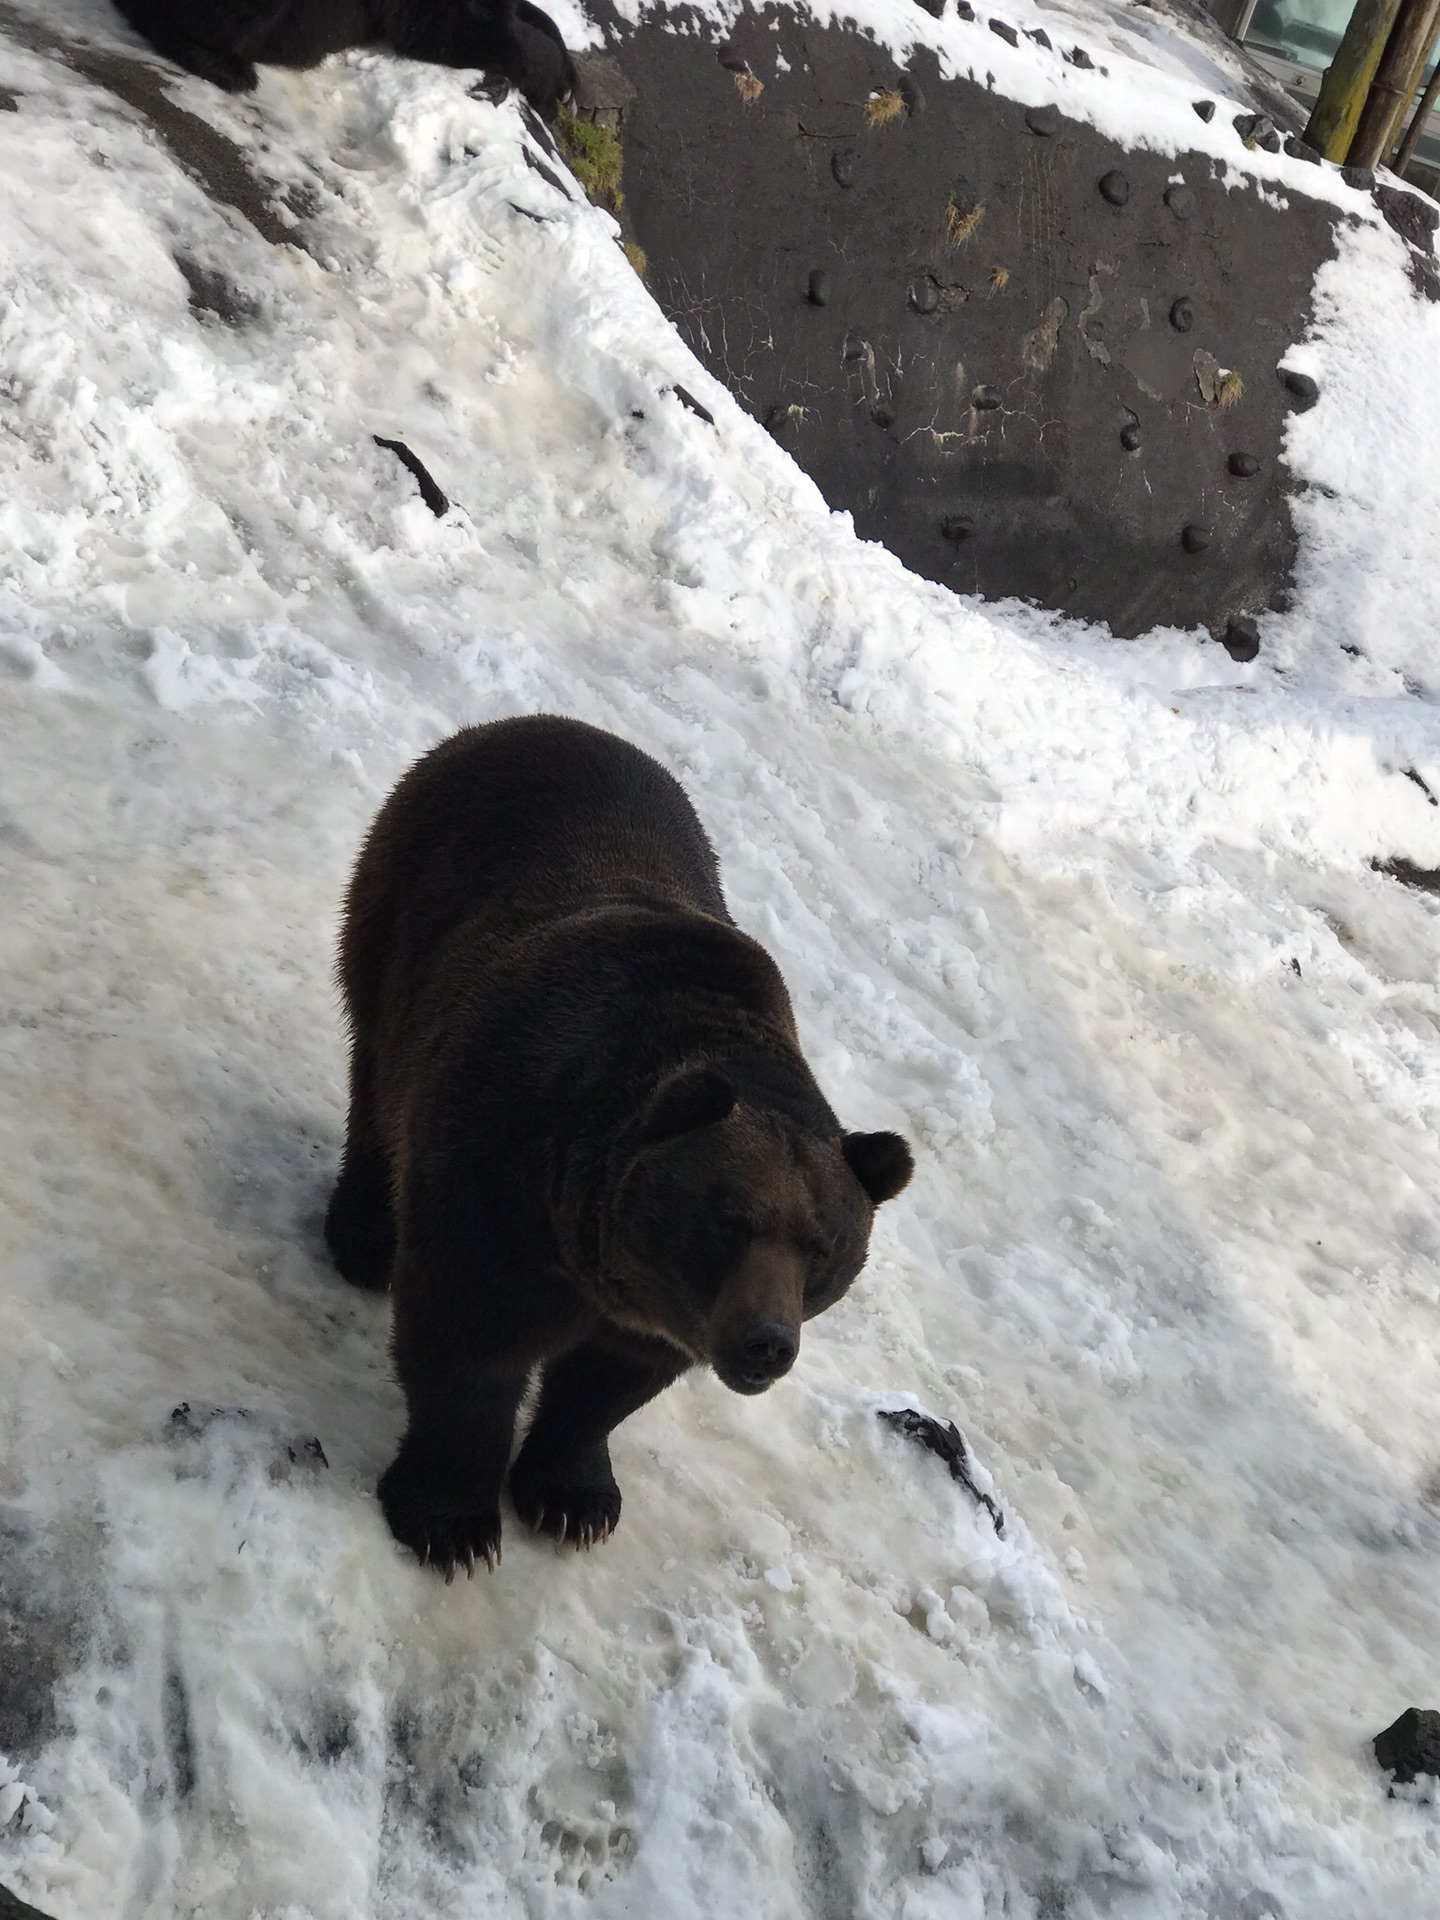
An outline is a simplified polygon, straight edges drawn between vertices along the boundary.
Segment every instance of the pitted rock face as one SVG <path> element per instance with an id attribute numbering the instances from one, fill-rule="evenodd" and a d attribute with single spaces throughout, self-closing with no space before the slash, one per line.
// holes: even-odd
<path id="1" fill-rule="evenodd" d="M 627 213 L 649 260 L 647 284 L 697 355 L 777 437 L 863 537 L 885 543 L 912 569 L 964 592 L 1025 598 L 1133 634 L 1166 623 L 1223 633 L 1229 618 L 1278 606 L 1295 554 L 1281 449 L 1288 414 L 1308 401 L 1277 370 L 1308 328 L 1314 272 L 1332 254 L 1334 209 L 1293 192 L 1281 211 L 1245 182 L 1252 151 L 1275 132 L 1251 113 L 1220 135 L 1232 158 L 1128 152 L 1058 111 L 1005 99 L 984 81 L 946 78 L 924 48 L 897 77 L 892 55 L 856 33 L 821 25 L 797 9 L 739 10 L 728 42 L 764 87 L 748 106 L 688 15 L 659 9 L 633 30 L 598 4 L 614 51 L 639 95 L 625 122 Z M 903 105 L 880 125 L 867 120 L 866 103 L 898 95 Z M 1242 486 L 1226 463 L 1237 446 L 1258 462 Z M 1204 552 L 1187 551 L 1179 531 L 1197 526 L 1210 535 Z M 989 35 L 985 13 L 976 23 L 977 56 Z"/>

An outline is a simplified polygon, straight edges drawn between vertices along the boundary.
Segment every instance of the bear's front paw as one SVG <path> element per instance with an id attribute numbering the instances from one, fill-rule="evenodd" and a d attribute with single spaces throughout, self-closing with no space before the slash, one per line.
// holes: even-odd
<path id="1" fill-rule="evenodd" d="M 560 1545 L 569 1540 L 577 1549 L 605 1540 L 617 1525 L 621 1508 L 621 1494 L 612 1476 L 598 1477 L 565 1472 L 563 1468 L 527 1469 L 522 1457 L 511 1472 L 511 1495 L 518 1516 L 536 1531 L 553 1537 Z"/>
<path id="2" fill-rule="evenodd" d="M 394 1538 L 416 1554 L 422 1565 L 428 1564 L 443 1574 L 448 1586 L 462 1567 L 470 1578 L 481 1561 L 492 1572 L 501 1560 L 501 1521 L 498 1508 L 457 1508 L 453 1502 L 437 1495 L 429 1498 L 420 1490 L 390 1483 L 388 1474 L 381 1482 L 379 1499 Z"/>

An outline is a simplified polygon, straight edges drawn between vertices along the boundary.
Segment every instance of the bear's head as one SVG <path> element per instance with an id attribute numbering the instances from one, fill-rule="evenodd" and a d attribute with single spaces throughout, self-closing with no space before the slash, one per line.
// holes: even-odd
<path id="1" fill-rule="evenodd" d="M 608 1317 L 633 1330 L 664 1339 L 715 1371 L 735 1392 L 758 1394 L 789 1370 L 798 1352 L 801 1324 L 841 1299 L 865 1263 L 875 1207 L 902 1191 L 914 1164 L 905 1140 L 892 1133 L 842 1134 L 817 1102 L 808 1116 L 789 1102 L 749 1097 L 725 1072 L 706 1066 L 684 1070 L 663 1084 L 652 1098 L 605 1209 L 596 1303 Z"/>

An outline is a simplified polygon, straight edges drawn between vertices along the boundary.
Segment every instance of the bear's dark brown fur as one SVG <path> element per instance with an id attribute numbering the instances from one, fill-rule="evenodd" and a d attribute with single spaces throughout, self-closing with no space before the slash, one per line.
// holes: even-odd
<path id="1" fill-rule="evenodd" d="M 586 1545 L 614 1527 L 621 1509 L 606 1442 L 610 1430 L 693 1364 L 708 1364 L 737 1392 L 761 1392 L 794 1362 L 801 1324 L 844 1294 L 865 1261 L 874 1208 L 906 1185 L 913 1162 L 896 1134 L 844 1134 L 800 1055 L 789 999 L 774 961 L 729 918 L 711 845 L 679 784 L 636 747 L 574 720 L 533 716 L 467 729 L 438 746 L 405 775 L 379 814 L 357 863 L 347 899 L 340 968 L 352 1033 L 351 1100 L 343 1165 L 326 1220 L 327 1243 L 347 1280 L 394 1293 L 394 1355 L 409 1414 L 404 1440 L 378 1491 L 394 1536 L 445 1572 L 499 1557 L 500 1503 L 519 1405 L 536 1365 L 544 1369 L 537 1411 L 509 1478 L 520 1518 Z"/>
<path id="2" fill-rule="evenodd" d="M 511 82 L 546 119 L 553 119 L 559 102 L 573 87 L 573 69 L 555 22 L 530 0 L 115 0 L 118 10 L 157 50 L 183 67 L 230 91 L 249 91 L 257 85 L 256 63 L 308 69 L 339 50 L 366 45 L 386 46 L 402 56 L 460 68 L 477 68 Z"/>

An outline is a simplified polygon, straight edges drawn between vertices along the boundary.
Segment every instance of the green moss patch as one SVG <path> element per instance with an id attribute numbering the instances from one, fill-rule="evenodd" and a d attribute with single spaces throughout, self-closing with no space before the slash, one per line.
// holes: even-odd
<path id="1" fill-rule="evenodd" d="M 623 156 L 619 140 L 612 131 L 577 118 L 562 110 L 554 127 L 561 154 L 593 203 L 618 216 L 623 204 L 622 180 Z"/>

